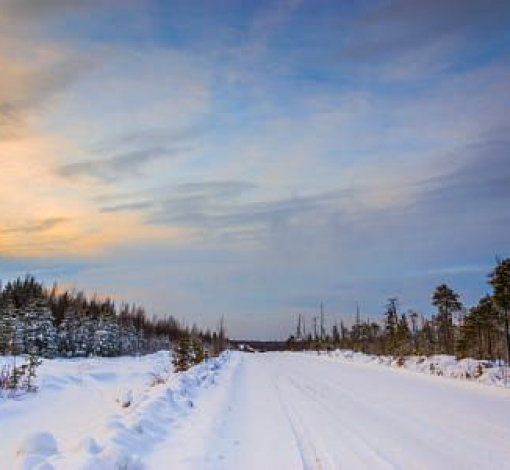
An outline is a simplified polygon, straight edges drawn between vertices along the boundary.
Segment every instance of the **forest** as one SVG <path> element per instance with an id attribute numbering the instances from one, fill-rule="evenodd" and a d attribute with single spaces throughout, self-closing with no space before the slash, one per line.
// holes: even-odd
<path id="1" fill-rule="evenodd" d="M 391 355 L 396 356 L 444 354 L 455 355 L 459 358 L 470 357 L 486 360 L 505 360 L 510 364 L 510 331 L 509 322 L 510 300 L 510 258 L 498 260 L 488 277 L 488 285 L 491 292 L 480 299 L 477 305 L 467 308 L 463 303 L 458 293 L 446 284 L 439 285 L 431 295 L 431 303 L 436 312 L 432 316 L 426 316 L 413 310 L 402 312 L 397 298 L 388 299 L 385 311 L 378 320 L 362 319 L 358 308 L 354 324 L 350 327 L 345 325 L 343 321 L 333 326 L 330 331 L 326 331 L 323 307 L 307 330 L 304 316 L 299 315 L 296 330 L 287 340 L 286 347 L 291 350 L 320 350 L 336 348 L 352 350 L 377 355 Z"/>
<path id="2" fill-rule="evenodd" d="M 225 348 L 226 340 L 225 329 L 221 320 L 217 332 L 184 325 L 171 315 L 161 318 L 149 318 L 144 309 L 136 305 L 122 304 L 118 306 L 109 298 L 101 298 L 96 295 L 88 298 L 82 291 L 61 291 L 56 283 L 50 290 L 32 276 L 28 275 L 24 278 L 9 282 L 0 290 L 0 354 L 9 355 L 33 354 L 47 358 L 59 357 L 112 356 L 143 354 L 165 349 L 169 350 L 172 343 L 192 339 L 194 344 L 201 343 L 207 352 L 214 354 Z"/>

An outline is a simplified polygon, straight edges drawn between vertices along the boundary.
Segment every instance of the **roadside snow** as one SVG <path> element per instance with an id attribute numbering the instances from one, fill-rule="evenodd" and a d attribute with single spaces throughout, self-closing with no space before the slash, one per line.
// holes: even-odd
<path id="1" fill-rule="evenodd" d="M 325 353 L 321 353 L 325 356 L 360 363 L 384 365 L 397 368 L 403 368 L 412 371 L 432 375 L 473 381 L 484 384 L 502 387 L 510 387 L 510 369 L 506 370 L 507 377 L 505 381 L 505 368 L 494 362 L 477 360 L 470 358 L 458 360 L 454 356 L 446 355 L 420 356 L 408 356 L 401 359 L 397 357 L 371 355 L 349 350 L 337 350 Z M 317 354 L 311 352 L 307 354 Z"/>
<path id="2" fill-rule="evenodd" d="M 44 360 L 39 379 L 40 391 L 35 394 L 26 394 L 16 399 L 0 399 L 0 469 L 19 469 L 117 469 L 134 470 L 142 468 L 141 455 L 165 437 L 172 428 L 173 424 L 193 406 L 193 398 L 200 388 L 206 388 L 215 383 L 223 366 L 229 359 L 228 354 L 196 367 L 185 373 L 170 375 L 170 364 L 168 352 L 162 352 L 136 359 L 130 357 L 107 359 L 103 358 L 63 360 Z"/>

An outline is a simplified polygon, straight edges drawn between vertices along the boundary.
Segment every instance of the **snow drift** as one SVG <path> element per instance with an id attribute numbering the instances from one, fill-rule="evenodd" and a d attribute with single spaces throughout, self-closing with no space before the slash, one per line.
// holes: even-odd
<path id="1" fill-rule="evenodd" d="M 478 360 L 470 358 L 458 359 L 450 355 L 414 356 L 400 357 L 372 355 L 350 350 L 336 350 L 325 354 L 329 355 L 327 356 L 358 363 L 378 364 L 396 368 L 403 368 L 408 370 L 431 375 L 474 381 L 490 385 L 504 387 L 510 387 L 510 370 L 506 368 L 506 381 L 505 378 L 505 367 L 495 362 Z"/>

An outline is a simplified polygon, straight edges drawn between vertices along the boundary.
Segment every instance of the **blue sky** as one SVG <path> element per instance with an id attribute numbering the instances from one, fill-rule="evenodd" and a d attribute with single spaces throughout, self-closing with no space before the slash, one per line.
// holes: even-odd
<path id="1" fill-rule="evenodd" d="M 291 330 L 298 312 L 312 317 L 323 300 L 329 322 L 351 319 L 358 301 L 365 316 L 379 317 L 388 297 L 399 296 L 403 309 L 414 308 L 430 314 L 430 293 L 439 282 L 449 282 L 469 305 L 487 290 L 486 277 L 497 256 L 509 256 L 510 200 L 510 4 L 504 0 L 401 1 L 232 1 L 0 0 L 0 278 L 5 279 L 31 271 L 44 280 L 144 304 L 152 314 L 173 314 L 211 327 L 224 314 L 232 336 L 281 337 Z"/>

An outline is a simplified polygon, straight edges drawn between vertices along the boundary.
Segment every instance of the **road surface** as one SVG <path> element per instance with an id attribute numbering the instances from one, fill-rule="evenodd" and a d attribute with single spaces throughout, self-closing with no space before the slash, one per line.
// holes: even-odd
<path id="1" fill-rule="evenodd" d="M 413 469 L 453 470 L 470 469 L 510 469 L 510 391 L 462 381 L 425 375 L 376 365 L 359 364 L 311 354 L 287 353 L 267 353 L 263 354 L 241 354 L 217 388 L 199 397 L 194 411 L 145 461 L 148 469 L 162 470 L 168 468 L 230 470 L 368 469 L 372 470 Z"/>

